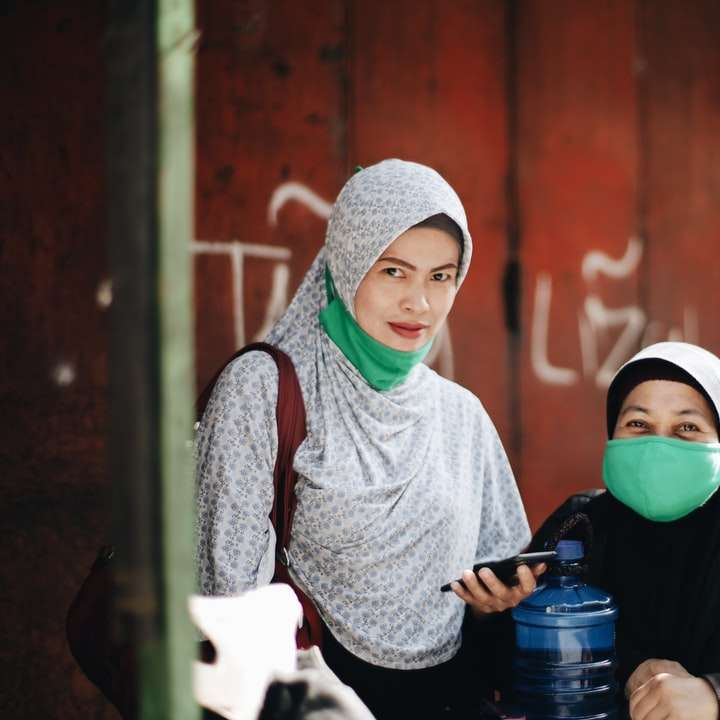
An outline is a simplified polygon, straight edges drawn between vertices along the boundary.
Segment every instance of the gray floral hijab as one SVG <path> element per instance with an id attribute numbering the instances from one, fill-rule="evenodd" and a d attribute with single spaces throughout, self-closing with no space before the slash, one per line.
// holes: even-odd
<path id="1" fill-rule="evenodd" d="M 459 285 L 466 276 L 472 254 L 472 243 L 463 206 L 455 191 L 435 170 L 414 162 L 390 159 L 364 169 L 354 174 L 342 189 L 333 207 L 327 228 L 325 245 L 321 248 L 285 314 L 272 329 L 266 339 L 270 343 L 291 346 L 298 327 L 308 325 L 325 305 L 324 269 L 327 263 L 332 274 L 336 289 L 345 306 L 355 318 L 354 297 L 361 280 L 387 247 L 406 230 L 436 214 L 444 213 L 457 223 L 463 234 L 463 249 L 461 265 L 457 276 Z"/>
<path id="2" fill-rule="evenodd" d="M 358 172 L 347 182 L 334 205 L 325 242 L 284 315 L 266 339 L 289 353 L 296 367 L 306 405 L 308 434 L 293 463 L 300 476 L 296 491 L 298 502 L 290 545 L 291 573 L 313 598 L 331 631 L 346 648 L 365 660 L 387 667 L 407 668 L 431 666 L 452 657 L 458 647 L 464 605 L 457 597 L 439 592 L 439 587 L 479 559 L 498 559 L 518 552 L 529 541 L 529 530 L 512 473 L 492 422 L 475 396 L 420 363 L 402 384 L 384 393 L 371 388 L 322 330 L 317 316 L 326 303 L 324 273 L 328 262 L 337 290 L 349 311 L 354 314 L 354 295 L 361 280 L 388 245 L 410 227 L 438 213 L 445 213 L 462 229 L 464 244 L 458 282 L 465 277 L 473 249 L 462 204 L 454 191 L 436 171 L 418 164 L 399 160 L 387 160 Z"/>
<path id="3" fill-rule="evenodd" d="M 458 282 L 465 278 L 472 254 L 472 243 L 463 206 L 453 189 L 435 170 L 419 164 L 397 160 L 387 160 L 355 174 L 344 186 L 333 208 L 327 230 L 326 243 L 327 261 L 342 300 L 354 317 L 354 295 L 361 280 L 385 249 L 400 235 L 414 225 L 436 214 L 444 213 L 457 223 L 464 235 L 463 259 L 458 275 Z"/>

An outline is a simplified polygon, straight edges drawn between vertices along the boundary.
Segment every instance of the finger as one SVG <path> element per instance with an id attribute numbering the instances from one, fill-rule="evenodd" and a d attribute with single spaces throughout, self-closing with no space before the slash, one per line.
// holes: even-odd
<path id="1" fill-rule="evenodd" d="M 637 691 L 649 678 L 642 679 L 641 673 L 643 672 L 643 664 L 641 664 L 630 676 L 626 682 L 624 692 L 627 699 L 631 697 L 633 693 Z"/>
<path id="2" fill-rule="evenodd" d="M 529 594 L 533 592 L 536 586 L 535 575 L 527 565 L 520 565 L 517 569 L 517 574 L 519 581 L 519 589 L 521 589 L 524 597 L 528 596 Z"/>
<path id="3" fill-rule="evenodd" d="M 633 692 L 629 701 L 629 712 L 631 720 L 649 720 L 650 713 L 657 709 L 659 701 L 659 697 L 657 693 L 652 691 L 651 686 L 646 683 Z"/>
<path id="4" fill-rule="evenodd" d="M 673 716 L 671 710 L 667 708 L 664 704 L 653 700 L 654 704 L 647 703 L 647 705 L 639 706 L 633 711 L 630 711 L 630 716 L 631 720 L 670 720 Z"/>
<path id="5" fill-rule="evenodd" d="M 628 700 L 628 707 L 629 711 L 633 708 L 646 696 L 649 691 L 649 687 L 644 685 L 637 687 L 634 691 L 629 691 L 628 683 L 626 683 L 625 692 L 626 697 Z"/>
<path id="6" fill-rule="evenodd" d="M 490 594 L 501 601 L 506 602 L 511 598 L 512 590 L 501 581 L 497 577 L 489 568 L 481 568 L 478 574 Z"/>
<path id="7" fill-rule="evenodd" d="M 629 704 L 630 716 L 633 720 L 663 720 L 672 716 L 672 688 L 677 679 L 665 672 L 654 676 L 639 688 L 631 695 Z"/>
<path id="8" fill-rule="evenodd" d="M 492 600 L 492 595 L 478 577 L 472 570 L 465 570 L 462 574 L 463 581 L 472 596 L 481 602 L 487 602 Z"/>
<path id="9" fill-rule="evenodd" d="M 669 720 L 673 717 L 671 709 L 658 699 L 655 694 L 651 694 L 646 697 L 632 709 L 628 710 L 631 720 Z"/>
<path id="10" fill-rule="evenodd" d="M 453 581 L 450 585 L 451 590 L 461 599 L 468 603 L 468 599 L 472 597 L 462 585 L 458 581 Z"/>
<path id="11" fill-rule="evenodd" d="M 494 612 L 500 612 L 506 609 L 512 605 L 511 597 L 512 593 L 489 569 L 484 568 L 479 571 L 476 580 L 479 589 L 476 597 L 479 602 L 485 604 Z"/>
<path id="12" fill-rule="evenodd" d="M 652 659 L 648 661 L 652 674 L 655 675 L 662 673 L 666 673 L 678 677 L 690 677 L 690 675 L 684 667 L 678 662 L 665 659 Z"/>
<path id="13" fill-rule="evenodd" d="M 454 581 L 450 583 L 450 588 L 460 597 L 465 600 L 473 598 L 473 595 L 468 585 L 473 580 L 465 574 L 469 571 L 464 571 L 463 576 L 461 581 Z"/>
<path id="14" fill-rule="evenodd" d="M 496 612 L 499 608 L 495 607 L 493 598 L 485 592 L 480 589 L 475 596 L 459 583 L 456 581 L 451 583 L 451 588 L 456 595 L 467 604 L 483 614 L 490 614 Z M 463 578 L 463 582 L 470 583 L 470 579 Z M 484 595 L 486 599 L 481 596 Z"/>
<path id="15" fill-rule="evenodd" d="M 649 659 L 641 662 L 630 676 L 626 684 L 625 693 L 627 698 L 629 698 L 631 694 L 648 681 L 657 673 L 653 669 L 653 665 L 656 660 L 654 659 Z"/>
<path id="16" fill-rule="evenodd" d="M 669 674 L 678 677 L 690 677 L 690 675 L 684 667 L 678 662 L 665 659 L 651 658 L 642 662 L 631 675 L 626 684 L 625 691 L 626 697 L 629 697 L 631 693 L 655 676 L 661 674 Z"/>
<path id="17" fill-rule="evenodd" d="M 470 595 L 465 601 L 485 613 L 495 612 L 504 610 L 507 606 L 495 597 L 472 571 L 468 570 L 463 572 L 463 581 Z"/>
<path id="18" fill-rule="evenodd" d="M 547 568 L 547 563 L 540 563 L 540 564 L 532 566 L 531 570 L 533 574 L 536 578 L 546 572 Z"/>
<path id="19" fill-rule="evenodd" d="M 650 658 L 641 664 L 638 669 L 642 668 L 643 670 L 642 674 L 645 678 L 647 680 L 659 674 L 664 673 L 674 674 L 674 672 L 670 672 L 676 670 L 672 661 L 656 658 Z"/>

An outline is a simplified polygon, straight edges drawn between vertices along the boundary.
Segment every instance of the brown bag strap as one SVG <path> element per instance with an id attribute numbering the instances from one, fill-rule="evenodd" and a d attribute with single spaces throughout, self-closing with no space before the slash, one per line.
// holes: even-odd
<path id="1" fill-rule="evenodd" d="M 296 372 L 290 357 L 280 349 L 267 343 L 258 342 L 247 345 L 233 355 L 209 382 L 199 397 L 196 406 L 198 420 L 204 411 L 216 382 L 223 370 L 228 364 L 247 352 L 258 351 L 265 352 L 272 357 L 278 368 L 279 379 L 276 412 L 278 443 L 276 462 L 274 470 L 274 499 L 270 517 L 276 532 L 276 559 L 284 565 L 288 564 L 287 550 L 296 503 L 295 490 L 297 475 L 292 467 L 295 452 L 306 436 L 306 418 L 304 402 Z"/>

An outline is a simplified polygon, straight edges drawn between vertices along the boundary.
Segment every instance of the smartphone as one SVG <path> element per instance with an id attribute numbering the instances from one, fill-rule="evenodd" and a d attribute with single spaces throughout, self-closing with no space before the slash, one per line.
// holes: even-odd
<path id="1" fill-rule="evenodd" d="M 485 567 L 493 571 L 496 576 L 506 585 L 511 586 L 517 585 L 519 581 L 517 574 L 517 567 L 522 564 L 535 565 L 555 559 L 557 555 L 555 551 L 546 551 L 542 552 L 525 553 L 500 561 L 480 563 L 473 566 L 473 572 L 477 573 L 481 569 Z M 447 583 L 439 589 L 443 592 L 447 592 L 451 590 L 451 583 Z M 464 588 L 466 587 L 461 579 L 455 580 Z"/>

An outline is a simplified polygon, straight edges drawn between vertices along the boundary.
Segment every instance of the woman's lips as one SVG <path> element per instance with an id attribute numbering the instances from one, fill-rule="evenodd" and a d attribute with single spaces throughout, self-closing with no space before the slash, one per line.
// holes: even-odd
<path id="1" fill-rule="evenodd" d="M 393 331 L 404 338 L 413 339 L 417 339 L 427 327 L 426 325 L 409 323 L 398 323 L 388 322 L 389 325 Z"/>

